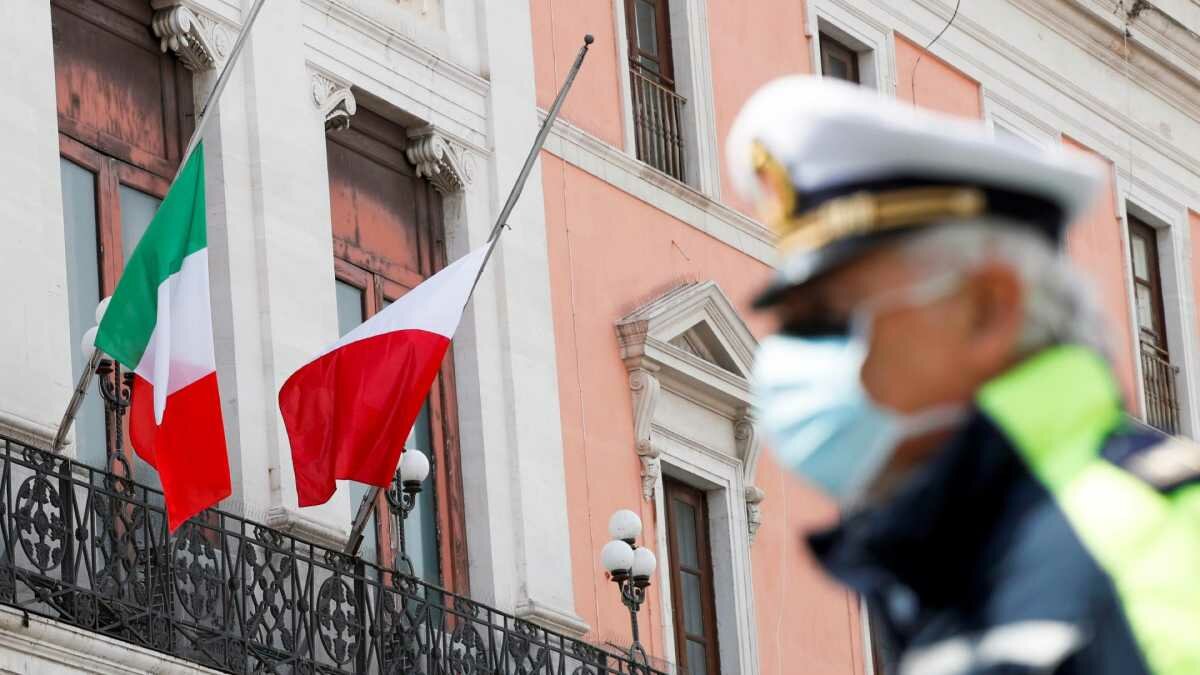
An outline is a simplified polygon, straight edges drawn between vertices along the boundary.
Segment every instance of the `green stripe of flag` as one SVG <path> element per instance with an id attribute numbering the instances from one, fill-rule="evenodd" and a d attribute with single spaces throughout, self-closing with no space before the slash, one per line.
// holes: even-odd
<path id="1" fill-rule="evenodd" d="M 163 281 L 179 271 L 185 257 L 206 247 L 206 227 L 203 146 L 198 144 L 131 255 L 97 332 L 96 346 L 129 369 L 137 368 L 157 322 L 158 288 Z"/>

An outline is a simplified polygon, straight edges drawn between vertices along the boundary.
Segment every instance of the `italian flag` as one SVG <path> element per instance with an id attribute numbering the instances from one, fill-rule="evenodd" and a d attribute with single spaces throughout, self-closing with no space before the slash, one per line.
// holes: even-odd
<path id="1" fill-rule="evenodd" d="M 279 403 L 291 445 L 299 507 L 323 504 L 334 494 L 337 479 L 347 479 L 384 488 L 392 482 L 405 442 L 441 365 L 489 250 L 485 245 L 460 258 L 351 331 L 289 377 L 280 390 Z"/>
<path id="2" fill-rule="evenodd" d="M 129 423 L 132 446 L 139 456 L 158 471 L 163 489 L 170 531 L 174 532 L 186 520 L 231 494 L 230 476 L 216 375 L 211 321 L 206 231 L 203 147 L 198 145 L 167 195 L 128 262 L 95 337 L 98 348 L 135 373 Z"/>

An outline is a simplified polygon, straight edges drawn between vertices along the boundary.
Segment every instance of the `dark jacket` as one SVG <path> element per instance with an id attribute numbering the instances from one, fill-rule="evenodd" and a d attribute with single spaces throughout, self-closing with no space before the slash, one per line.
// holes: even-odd
<path id="1" fill-rule="evenodd" d="M 1185 568 L 1200 557 L 1199 462 L 1178 461 L 1181 456 L 1200 458 L 1194 447 L 1133 424 L 1121 414 L 1115 386 L 1104 362 L 1079 348 L 1058 348 L 1019 366 L 1017 375 L 982 393 L 970 422 L 887 503 L 847 517 L 835 529 L 809 537 L 812 550 L 829 572 L 866 598 L 888 673 L 953 674 L 1063 673 L 1084 674 L 1200 673 L 1200 633 L 1165 635 L 1163 628 L 1189 629 L 1200 616 L 1195 587 L 1200 581 L 1200 567 Z"/>

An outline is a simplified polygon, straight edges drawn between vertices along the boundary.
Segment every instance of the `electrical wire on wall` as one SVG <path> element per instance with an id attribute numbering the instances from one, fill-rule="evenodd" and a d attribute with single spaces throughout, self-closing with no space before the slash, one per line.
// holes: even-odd
<path id="1" fill-rule="evenodd" d="M 953 12 L 945 25 L 937 35 L 927 44 L 922 52 L 918 56 L 910 72 L 911 98 L 913 104 L 916 105 L 916 71 L 922 60 L 925 53 L 928 53 L 934 44 L 944 35 L 954 22 L 959 12 L 962 0 L 957 0 Z"/>

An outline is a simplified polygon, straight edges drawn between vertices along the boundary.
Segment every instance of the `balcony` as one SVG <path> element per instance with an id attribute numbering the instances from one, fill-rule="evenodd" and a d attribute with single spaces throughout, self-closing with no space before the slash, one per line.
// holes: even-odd
<path id="1" fill-rule="evenodd" d="M 664 671 L 541 627 L 414 578 L 305 541 L 218 509 L 205 512 L 168 536 L 162 494 L 136 482 L 0 437 L 0 604 L 231 673 L 381 673 L 529 675 L 665 675 Z"/>
<path id="2" fill-rule="evenodd" d="M 1179 369 L 1171 364 L 1167 352 L 1143 340 L 1140 348 L 1142 373 L 1146 404 L 1146 420 L 1148 424 L 1168 434 L 1177 434 L 1179 430 L 1179 408 L 1176 383 L 1176 376 Z"/>
<path id="3" fill-rule="evenodd" d="M 687 102 L 684 98 L 635 66 L 630 68 L 635 144 L 638 159 L 681 182 L 685 181 L 685 163 L 683 135 L 683 105 Z"/>

